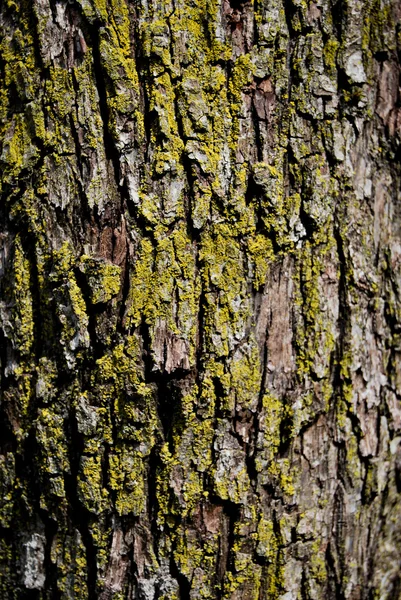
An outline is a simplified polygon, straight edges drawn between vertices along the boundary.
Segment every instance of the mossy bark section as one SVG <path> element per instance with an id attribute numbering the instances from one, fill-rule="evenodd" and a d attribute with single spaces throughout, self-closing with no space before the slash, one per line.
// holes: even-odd
<path id="1" fill-rule="evenodd" d="M 0 596 L 5 599 L 277 600 L 392 599 L 400 595 L 401 487 L 401 345 L 401 189 L 400 6 L 398 0 L 307 3 L 303 0 L 174 0 L 170 1 L 87 0 L 4 0 L 0 5 L 0 223 L 0 377 Z"/>

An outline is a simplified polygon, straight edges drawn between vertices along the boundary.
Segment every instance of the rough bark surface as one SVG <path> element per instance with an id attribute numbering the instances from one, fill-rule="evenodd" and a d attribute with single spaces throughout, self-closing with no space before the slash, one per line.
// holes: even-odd
<path id="1" fill-rule="evenodd" d="M 0 303 L 1 361 L 0 469 L 0 597 L 8 599 L 193 600 L 401 599 L 401 145 L 400 91 L 401 7 L 399 0 L 171 0 L 2 0 L 0 7 L 0 162 L 1 166 Z"/>

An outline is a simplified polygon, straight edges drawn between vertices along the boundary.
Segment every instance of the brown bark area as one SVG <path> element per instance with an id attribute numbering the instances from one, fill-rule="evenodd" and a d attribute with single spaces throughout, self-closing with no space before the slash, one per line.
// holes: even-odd
<path id="1" fill-rule="evenodd" d="M 401 442 L 400 375 L 401 180 L 400 7 L 399 0 L 318 2 L 291 0 L 248 1 L 4 0 L 0 5 L 0 163 L 1 167 L 0 250 L 0 595 L 6 599 L 158 599 L 293 600 L 401 598 Z"/>

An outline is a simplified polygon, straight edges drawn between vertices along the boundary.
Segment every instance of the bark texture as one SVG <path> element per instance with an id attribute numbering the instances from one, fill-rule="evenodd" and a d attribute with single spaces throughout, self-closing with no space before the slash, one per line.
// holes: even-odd
<path id="1" fill-rule="evenodd" d="M 401 598 L 401 144 L 400 74 L 401 6 L 399 0 L 56 0 L 2 0 L 0 7 L 0 162 L 1 166 L 0 247 L 1 414 L 0 419 L 0 598 L 17 599 L 137 600 L 322 600 L 391 600 Z"/>

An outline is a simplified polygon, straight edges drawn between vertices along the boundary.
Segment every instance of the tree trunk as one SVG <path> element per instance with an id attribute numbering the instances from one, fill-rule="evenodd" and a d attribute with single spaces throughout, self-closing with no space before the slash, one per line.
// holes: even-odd
<path id="1" fill-rule="evenodd" d="M 400 0 L 253 0 L 3 0 L 0 5 L 1 263 L 0 596 L 5 599 L 199 600 L 401 599 L 401 193 Z"/>

